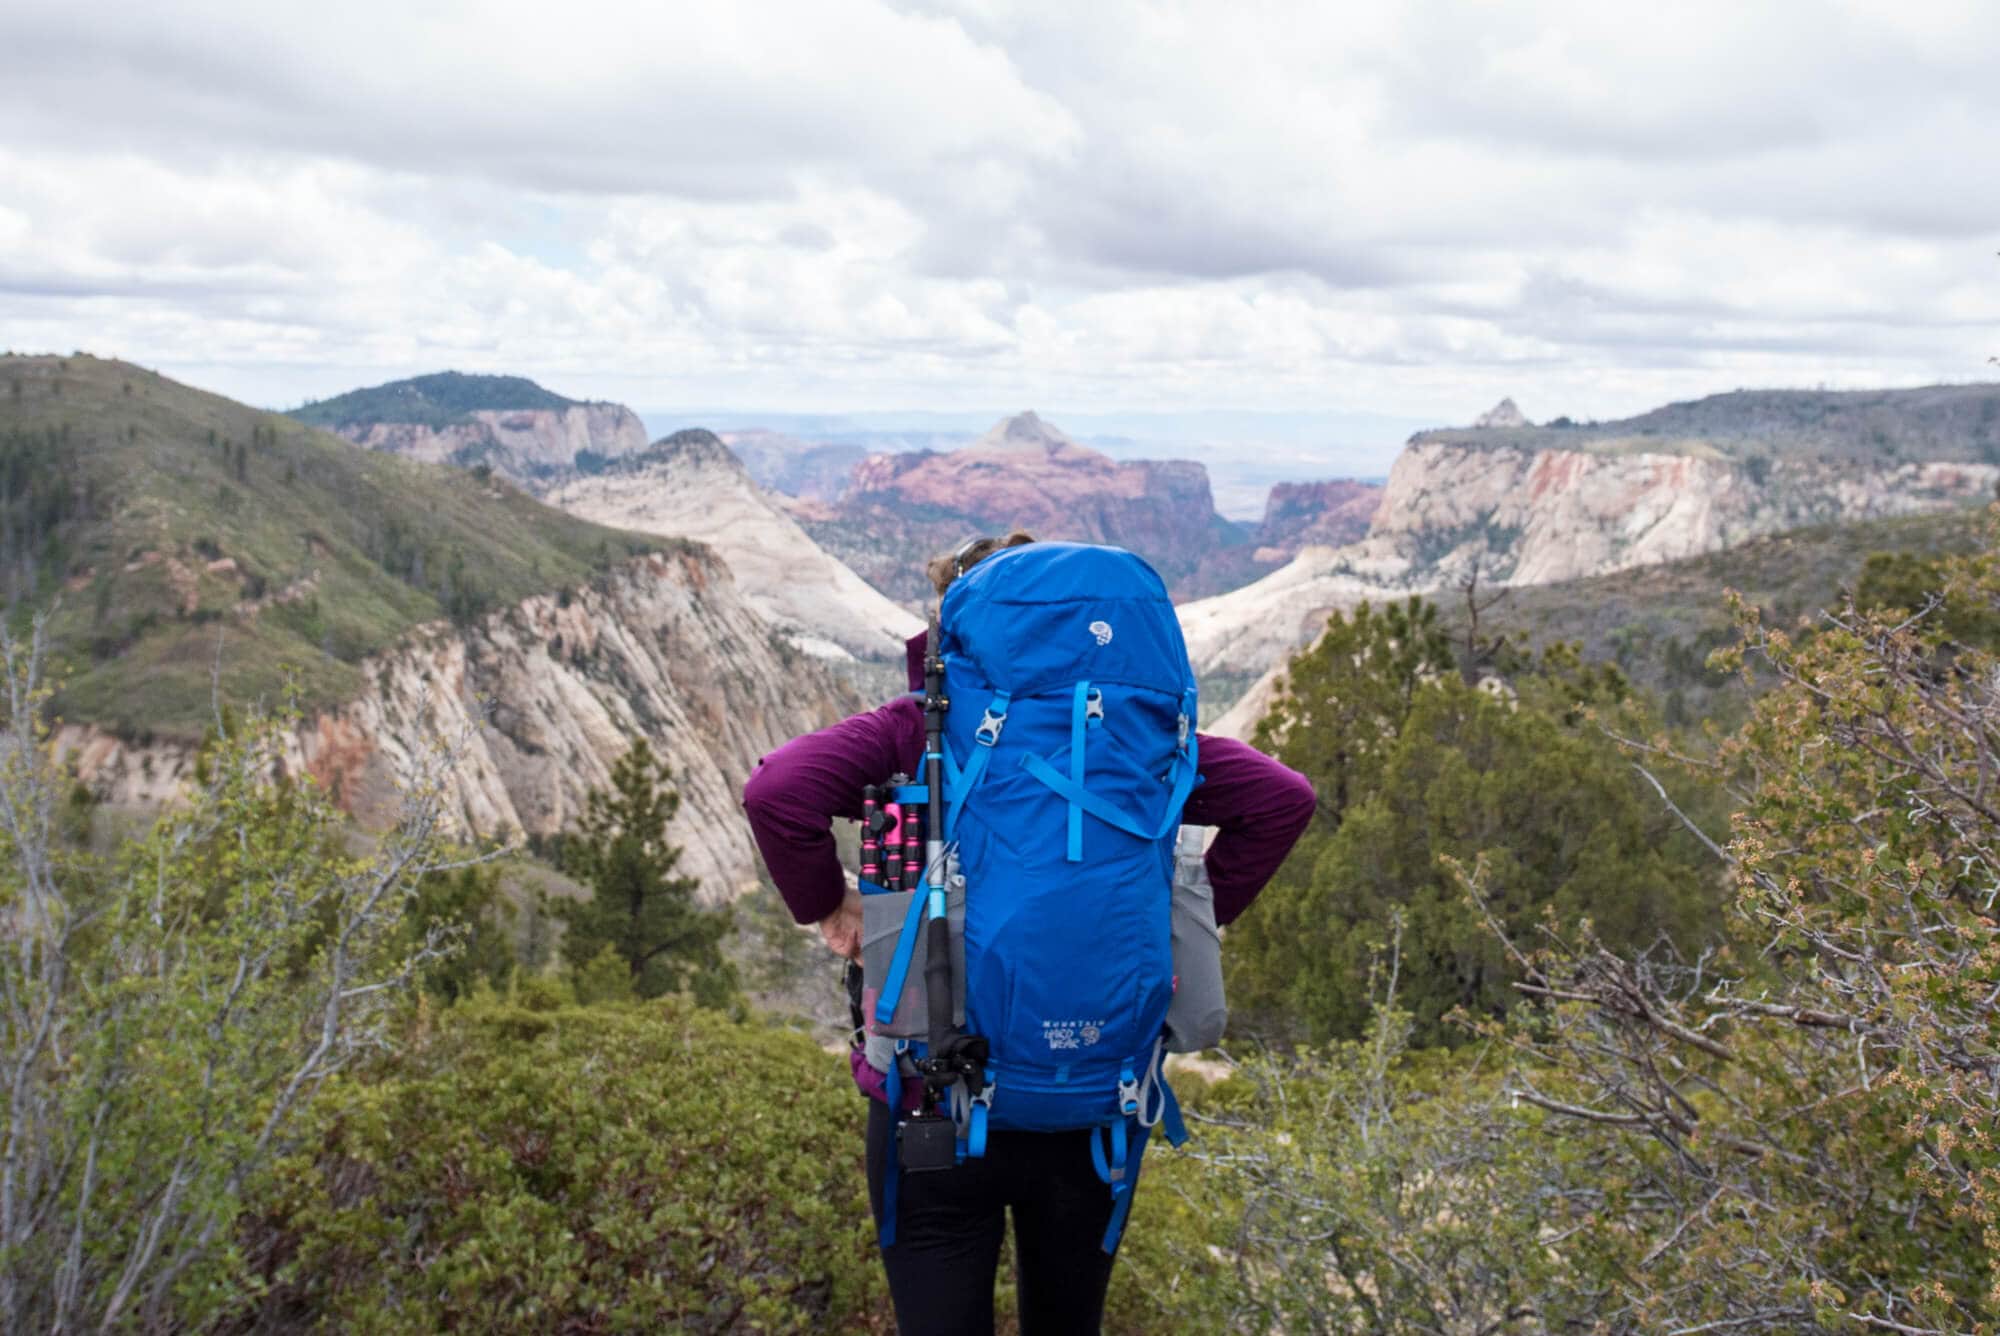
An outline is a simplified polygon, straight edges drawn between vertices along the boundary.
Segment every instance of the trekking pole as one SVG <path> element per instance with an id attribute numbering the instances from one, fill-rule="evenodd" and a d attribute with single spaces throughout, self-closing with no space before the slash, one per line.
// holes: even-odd
<path id="1" fill-rule="evenodd" d="M 923 886 L 923 868 L 919 860 L 923 857 L 923 842 L 920 837 L 919 826 L 914 807 L 905 805 L 902 833 L 903 884 L 899 889 L 914 891 Z"/>
<path id="2" fill-rule="evenodd" d="M 884 878 L 882 884 L 891 891 L 901 889 L 903 872 L 900 827 L 902 816 L 900 805 L 892 801 L 882 803 L 880 809 L 883 832 L 881 843 Z"/>
<path id="3" fill-rule="evenodd" d="M 865 880 L 880 885 L 882 880 L 880 862 L 880 832 L 877 825 L 879 817 L 879 791 L 876 785 L 868 785 L 863 788 L 863 818 L 861 830 L 861 856 L 860 875 Z"/>
<path id="4" fill-rule="evenodd" d="M 954 1029 L 952 968 L 944 862 L 944 810 L 942 740 L 944 718 L 948 703 L 943 694 L 939 614 L 933 607 L 928 630 L 924 672 L 926 822 L 925 873 L 928 894 L 927 955 L 925 970 L 930 1032 L 927 1054 L 932 1061 L 927 1077 L 927 1099 L 932 1099 L 951 1083 L 951 1073 L 945 1069 Z"/>

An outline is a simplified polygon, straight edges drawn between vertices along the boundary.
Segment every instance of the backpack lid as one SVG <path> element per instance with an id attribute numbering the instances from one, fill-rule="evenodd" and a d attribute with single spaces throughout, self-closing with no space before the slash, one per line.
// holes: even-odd
<path id="1" fill-rule="evenodd" d="M 1072 543 L 1040 542 L 996 551 L 954 581 L 941 602 L 941 625 L 945 658 L 992 687 L 1023 696 L 1085 680 L 1147 688 L 1178 697 L 1195 686 L 1177 615 L 1160 576 L 1140 557 L 1119 548 Z"/>

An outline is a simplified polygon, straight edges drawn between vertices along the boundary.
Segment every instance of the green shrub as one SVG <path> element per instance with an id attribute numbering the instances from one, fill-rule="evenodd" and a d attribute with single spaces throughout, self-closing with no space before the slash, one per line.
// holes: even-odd
<path id="1" fill-rule="evenodd" d="M 252 1235 L 262 1244 L 272 1285 L 261 1319 L 355 1331 L 866 1331 L 887 1312 L 862 1172 L 863 1105 L 838 1062 L 796 1035 L 738 1024 L 675 997 L 650 1003 L 532 1012 L 480 998 L 446 1012 L 436 1031 L 368 1079 L 347 1079 L 325 1092 L 317 1150 L 286 1162 Z"/>

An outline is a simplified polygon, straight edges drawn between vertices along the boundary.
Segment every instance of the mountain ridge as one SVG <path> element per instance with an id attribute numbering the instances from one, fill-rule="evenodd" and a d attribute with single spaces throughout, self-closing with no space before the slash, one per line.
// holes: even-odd
<path id="1" fill-rule="evenodd" d="M 687 814 L 673 832 L 712 895 L 741 891 L 756 864 L 736 797 L 759 755 L 858 706 L 854 690 L 777 638 L 714 550 L 698 542 L 611 529 L 552 509 L 503 479 L 356 449 L 347 441 L 124 363 L 80 357 L 0 359 L 0 436 L 9 447 L 0 493 L 8 581 L 22 603 L 41 607 L 62 596 L 48 624 L 59 674 L 57 745 L 98 799 L 116 805 L 170 802 L 184 792 L 219 705 L 297 705 L 286 753 L 287 773 L 313 776 L 364 824 L 379 818 L 424 751 L 440 739 L 465 748 L 449 779 L 452 817 L 463 835 L 555 834 L 635 737 L 646 737 L 672 768 Z"/>
<path id="2" fill-rule="evenodd" d="M 580 457 L 614 458 L 646 447 L 645 429 L 636 412 L 617 403 L 568 399 L 520 376 L 482 375 L 446 371 L 358 389 L 295 409 L 288 416 L 306 424 L 320 427 L 366 448 L 466 468 L 486 467 L 533 489 L 569 475 Z"/>
<path id="3" fill-rule="evenodd" d="M 695 427 L 681 430 L 622 458 L 597 463 L 546 493 L 549 503 L 580 517 L 634 531 L 691 539 L 715 549 L 727 563 L 750 604 L 805 654 L 830 659 L 853 658 L 900 663 L 905 639 L 923 624 L 814 542 L 805 529 L 760 490 L 743 464 L 715 433 Z"/>

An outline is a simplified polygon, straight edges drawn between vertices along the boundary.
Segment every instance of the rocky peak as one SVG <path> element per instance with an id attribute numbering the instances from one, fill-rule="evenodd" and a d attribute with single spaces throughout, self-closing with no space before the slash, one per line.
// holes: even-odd
<path id="1" fill-rule="evenodd" d="M 999 421 L 983 436 L 969 448 L 977 450 L 1040 450 L 1052 454 L 1065 448 L 1083 449 L 1064 432 L 1041 419 L 1034 411 L 1028 410 Z"/>
<path id="2" fill-rule="evenodd" d="M 688 428 L 679 430 L 654 442 L 643 451 L 626 457 L 619 462 L 626 471 L 638 470 L 652 464 L 667 463 L 693 468 L 720 469 L 732 474 L 745 473 L 742 463 L 720 437 L 705 428 Z"/>
<path id="3" fill-rule="evenodd" d="M 1473 424 L 1474 429 L 1514 428 L 1525 427 L 1532 425 L 1510 397 L 1506 397 L 1492 408 L 1477 418 Z"/>

